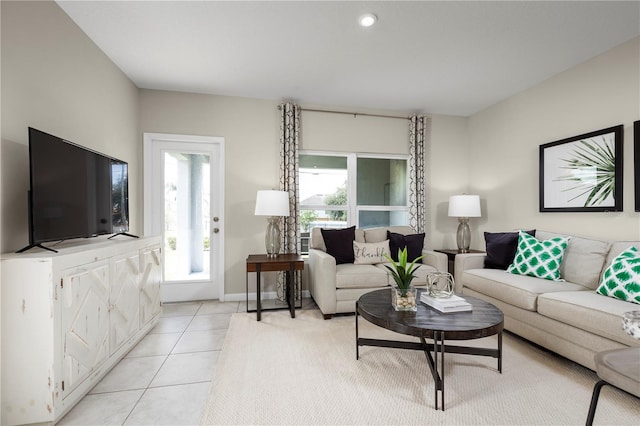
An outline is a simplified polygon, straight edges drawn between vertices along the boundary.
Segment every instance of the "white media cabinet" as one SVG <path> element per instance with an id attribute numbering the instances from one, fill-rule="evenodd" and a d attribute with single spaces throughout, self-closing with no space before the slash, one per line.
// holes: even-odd
<path id="1" fill-rule="evenodd" d="M 160 290 L 161 268 L 160 237 L 133 239 L 122 235 L 110 240 L 103 237 L 87 240 L 76 240 L 56 246 L 57 253 L 37 249 L 21 254 L 3 254 L 0 259 L 1 319 L 1 425 L 40 423 L 56 423 L 155 325 L 161 313 Z"/>

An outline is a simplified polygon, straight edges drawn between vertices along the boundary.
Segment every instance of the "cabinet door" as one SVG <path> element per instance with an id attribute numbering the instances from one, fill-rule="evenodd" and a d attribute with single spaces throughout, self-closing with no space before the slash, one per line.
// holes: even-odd
<path id="1" fill-rule="evenodd" d="M 112 354 L 117 351 L 125 341 L 139 330 L 139 291 L 138 287 L 139 273 L 139 255 L 137 251 L 129 254 L 111 258 L 110 313 L 110 344 Z"/>
<path id="2" fill-rule="evenodd" d="M 81 267 L 69 269 L 62 272 L 61 288 L 62 300 L 61 306 L 62 328 L 64 334 L 63 359 L 63 379 L 65 383 L 63 397 L 77 387 L 94 369 L 109 357 L 109 343 L 108 339 L 109 325 L 109 308 L 108 304 L 109 284 L 109 270 L 107 262 L 103 261 Z"/>
<path id="3" fill-rule="evenodd" d="M 159 245 L 141 250 L 141 267 L 142 271 L 140 285 L 140 326 L 142 327 L 155 317 L 161 312 L 160 293 L 161 271 L 161 254 Z"/>

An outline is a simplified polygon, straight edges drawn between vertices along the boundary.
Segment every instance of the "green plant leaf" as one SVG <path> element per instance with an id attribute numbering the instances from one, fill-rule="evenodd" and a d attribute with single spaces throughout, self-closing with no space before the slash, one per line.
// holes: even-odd
<path id="1" fill-rule="evenodd" d="M 572 172 L 586 170 L 584 169 L 594 170 L 592 177 L 589 181 L 585 181 L 585 179 L 572 173 L 558 177 L 555 181 L 568 181 L 577 183 L 573 186 L 563 191 L 581 191 L 569 200 L 571 201 L 586 196 L 584 207 L 595 206 L 601 203 L 614 193 L 615 187 L 615 156 L 612 143 L 609 143 L 603 135 L 600 139 L 588 140 L 579 141 L 580 145 L 573 149 L 573 158 L 566 158 L 560 159 L 567 164 L 561 168 Z"/>
<path id="2" fill-rule="evenodd" d="M 407 258 L 408 256 L 406 247 L 398 251 L 398 262 L 394 261 L 389 255 L 385 254 L 385 256 L 393 266 L 384 265 L 390 272 L 397 286 L 401 289 L 407 289 L 410 285 L 415 276 L 414 272 L 422 265 L 415 263 L 423 258 L 423 255 L 415 259 L 407 266 Z"/>

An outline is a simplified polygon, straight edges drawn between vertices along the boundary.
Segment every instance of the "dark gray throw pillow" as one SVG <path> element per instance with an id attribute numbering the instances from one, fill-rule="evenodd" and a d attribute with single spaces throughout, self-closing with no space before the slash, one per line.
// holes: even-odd
<path id="1" fill-rule="evenodd" d="M 406 247 L 407 247 L 407 260 L 411 262 L 422 255 L 422 252 L 424 243 L 425 233 L 405 235 L 388 231 L 387 232 L 387 237 L 389 240 L 389 244 L 391 257 L 394 261 L 398 261 L 398 251 Z"/>
<path id="2" fill-rule="evenodd" d="M 504 232 L 494 233 L 484 232 L 486 251 L 486 256 L 484 264 L 484 267 L 488 269 L 501 269 L 506 270 L 511 263 L 512 263 L 516 253 L 519 234 L 519 232 Z M 535 230 L 525 231 L 525 232 L 535 237 Z"/>
<path id="3" fill-rule="evenodd" d="M 342 229 L 321 229 L 322 236 L 328 253 L 336 259 L 336 264 L 350 263 L 354 262 L 353 242 L 355 239 L 355 226 Z"/>

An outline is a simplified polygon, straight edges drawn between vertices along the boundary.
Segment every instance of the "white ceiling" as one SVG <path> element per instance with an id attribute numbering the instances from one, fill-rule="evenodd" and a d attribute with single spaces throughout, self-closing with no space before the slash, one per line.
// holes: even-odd
<path id="1" fill-rule="evenodd" d="M 59 5 L 138 87 L 143 88 L 227 95 L 356 108 L 367 108 L 468 116 L 633 38 L 640 35 L 640 1 L 634 1 L 508 1 L 486 2 L 464 1 L 147 1 L 58 1 Z M 358 27 L 357 18 L 366 11 L 378 15 L 378 23 L 370 28 Z"/>

